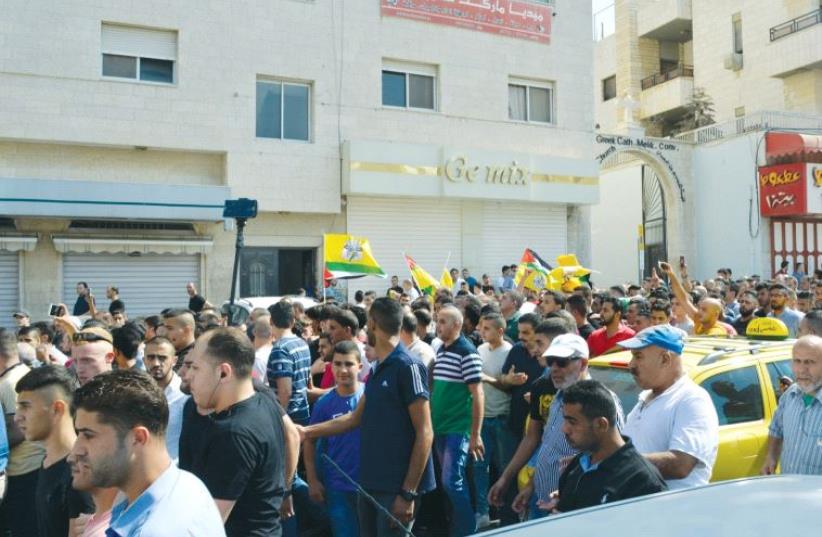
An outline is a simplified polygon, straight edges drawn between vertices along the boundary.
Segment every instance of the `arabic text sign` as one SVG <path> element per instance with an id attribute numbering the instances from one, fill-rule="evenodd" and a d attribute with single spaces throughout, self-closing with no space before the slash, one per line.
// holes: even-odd
<path id="1" fill-rule="evenodd" d="M 544 43 L 549 43 L 552 19 L 552 10 L 550 6 L 517 0 L 381 0 L 381 15 L 405 18 L 492 33 Z"/>
<path id="2" fill-rule="evenodd" d="M 759 168 L 760 213 L 763 217 L 799 215 L 807 213 L 806 180 L 806 164 L 802 163 L 786 164 Z"/>

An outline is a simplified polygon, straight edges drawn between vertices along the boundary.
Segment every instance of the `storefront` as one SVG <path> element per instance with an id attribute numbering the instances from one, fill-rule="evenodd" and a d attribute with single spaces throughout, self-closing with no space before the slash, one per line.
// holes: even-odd
<path id="1" fill-rule="evenodd" d="M 38 239 L 32 236 L 4 235 L 0 234 L 0 327 L 14 327 L 14 322 L 11 315 L 20 308 L 20 279 L 21 265 L 20 261 L 22 253 L 27 250 L 33 250 Z"/>
<path id="2" fill-rule="evenodd" d="M 507 153 L 471 148 L 377 142 L 354 141 L 346 144 L 342 192 L 347 196 L 347 228 L 349 233 L 369 238 L 375 256 L 387 274 L 408 277 L 403 253 L 409 254 L 428 271 L 438 276 L 447 262 L 449 267 L 468 268 L 476 278 L 485 273 L 497 278 L 502 265 L 516 264 L 525 248 L 531 248 L 547 259 L 572 251 L 582 254 L 580 237 L 589 235 L 588 223 L 576 208 L 598 202 L 597 166 L 591 161 L 541 155 Z M 382 291 L 389 285 L 388 281 L 370 280 L 361 287 Z"/>
<path id="3" fill-rule="evenodd" d="M 811 136 L 793 133 L 774 133 L 766 134 L 766 155 L 768 165 L 759 168 L 758 179 L 760 214 L 769 219 L 772 274 L 777 271 L 784 260 L 790 263 L 789 272 L 793 272 L 796 262 L 804 263 L 806 273 L 822 267 L 822 136 Z"/>

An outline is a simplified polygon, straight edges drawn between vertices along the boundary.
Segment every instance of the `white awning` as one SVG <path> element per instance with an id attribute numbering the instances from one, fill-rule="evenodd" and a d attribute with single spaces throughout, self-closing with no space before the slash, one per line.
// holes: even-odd
<path id="1" fill-rule="evenodd" d="M 6 236 L 0 235 L 0 250 L 10 252 L 27 251 L 32 251 L 35 249 L 37 241 L 37 236 Z"/>
<path id="2" fill-rule="evenodd" d="M 204 239 L 135 239 L 60 237 L 54 236 L 52 240 L 57 251 L 63 253 L 73 252 L 78 253 L 123 253 L 186 254 L 208 254 L 213 246 L 213 242 L 210 238 Z"/>

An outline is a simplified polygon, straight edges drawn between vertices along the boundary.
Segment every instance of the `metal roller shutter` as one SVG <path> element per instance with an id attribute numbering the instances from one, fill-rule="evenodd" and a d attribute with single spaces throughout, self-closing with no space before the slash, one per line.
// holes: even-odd
<path id="1" fill-rule="evenodd" d="M 190 281 L 199 282 L 199 273 L 200 263 L 198 255 L 166 255 L 148 254 L 132 257 L 125 254 L 76 254 L 70 253 L 63 256 L 63 297 L 66 304 L 70 309 L 76 300 L 76 283 L 83 280 L 88 283 L 95 297 L 97 309 L 107 311 L 110 302 L 105 298 L 105 288 L 110 285 L 117 286 L 130 318 L 157 314 L 165 308 L 178 307 L 187 307 L 189 298 L 185 289 L 186 283 Z"/>
<path id="2" fill-rule="evenodd" d="M 549 263 L 553 264 L 556 256 L 567 253 L 567 215 L 566 206 L 509 202 L 505 202 L 487 202 L 483 203 L 482 226 L 483 250 L 481 257 L 481 268 L 474 274 L 488 273 L 494 279 L 499 276 L 501 266 L 519 262 L 526 247 L 534 250 Z"/>
<path id="3" fill-rule="evenodd" d="M 451 251 L 449 266 L 460 266 L 462 258 L 462 209 L 459 201 L 370 198 L 350 197 L 347 205 L 348 233 L 369 238 L 375 258 L 389 277 L 385 279 L 367 278 L 362 281 L 352 280 L 349 284 L 349 289 L 372 289 L 383 296 L 389 286 L 391 275 L 398 275 L 401 281 L 410 275 L 403 256 L 404 251 L 437 279 L 440 275 L 447 256 Z"/>
<path id="4" fill-rule="evenodd" d="M 9 328 L 14 327 L 14 321 L 11 316 L 19 306 L 19 275 L 18 254 L 10 252 L 0 252 L 0 326 Z"/>

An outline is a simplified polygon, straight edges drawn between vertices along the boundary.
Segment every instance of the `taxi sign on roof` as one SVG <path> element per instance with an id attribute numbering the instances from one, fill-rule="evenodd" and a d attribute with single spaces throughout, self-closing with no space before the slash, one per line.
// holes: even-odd
<path id="1" fill-rule="evenodd" d="M 780 320 L 773 318 L 756 318 L 749 323 L 745 333 L 748 338 L 762 340 L 782 340 L 789 338 L 789 331 L 786 325 Z"/>

